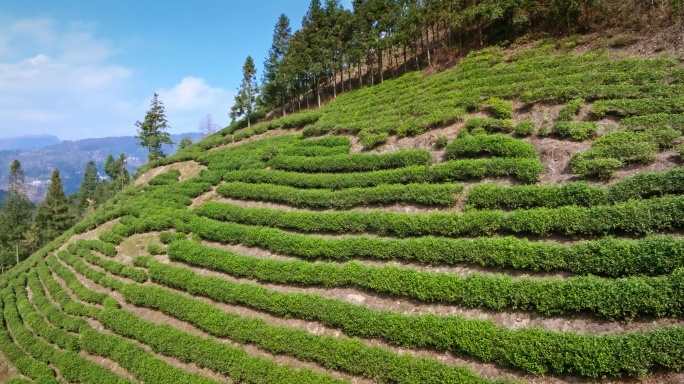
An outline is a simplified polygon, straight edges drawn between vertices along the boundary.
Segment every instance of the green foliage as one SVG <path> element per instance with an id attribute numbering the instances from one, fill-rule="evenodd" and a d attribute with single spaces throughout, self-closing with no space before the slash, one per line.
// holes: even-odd
<path id="1" fill-rule="evenodd" d="M 443 136 L 438 136 L 436 140 L 435 141 L 435 148 L 437 149 L 441 149 L 445 148 L 448 144 L 448 139 L 447 137 L 442 135 Z"/>
<path id="2" fill-rule="evenodd" d="M 465 129 L 470 132 L 474 133 L 475 130 L 480 129 L 484 129 L 487 133 L 491 133 L 499 131 L 506 132 L 510 132 L 514 131 L 514 124 L 512 120 L 508 120 L 489 118 L 471 118 L 466 121 L 465 125 Z"/>
<path id="3" fill-rule="evenodd" d="M 161 145 L 165 144 L 173 144 L 169 134 L 166 130 L 169 129 L 166 118 L 163 103 L 158 98 L 158 94 L 155 93 L 151 101 L 149 110 L 147 111 L 143 122 L 137 121 L 135 124 L 138 130 L 136 137 L 139 141 L 139 145 L 148 149 L 148 160 L 151 161 L 166 157 Z"/>
<path id="4" fill-rule="evenodd" d="M 655 160 L 660 147 L 670 147 L 682 133 L 668 128 L 656 130 L 615 132 L 604 136 L 592 142 L 592 147 L 588 150 L 577 153 L 571 158 L 570 164 L 573 173 L 578 174 L 583 177 L 597 176 L 601 178 L 610 178 L 617 169 L 632 163 L 643 163 L 647 164 Z"/>
<path id="5" fill-rule="evenodd" d="M 532 134 L 535 128 L 535 126 L 533 122 L 528 120 L 523 120 L 525 121 L 520 121 L 516 126 L 514 131 L 515 135 L 519 137 L 523 137 L 528 136 Z"/>
<path id="6" fill-rule="evenodd" d="M 52 174 L 45 201 L 39 208 L 34 219 L 34 227 L 39 239 L 39 244 L 44 245 L 58 236 L 72 226 L 75 220 L 69 208 L 63 189 L 59 171 L 55 169 Z"/>
<path id="7" fill-rule="evenodd" d="M 507 136 L 499 135 L 479 135 L 460 137 L 449 144 L 446 149 L 445 156 L 449 159 L 456 159 L 462 157 L 474 157 L 484 154 L 497 157 L 514 158 L 538 158 L 538 152 L 534 146 L 518 139 Z"/>
<path id="8" fill-rule="evenodd" d="M 508 119 L 512 118 L 513 112 L 513 105 L 511 101 L 504 100 L 497 98 L 491 98 L 486 100 L 484 104 L 487 108 L 494 118 L 501 119 Z"/>
<path id="9" fill-rule="evenodd" d="M 352 188 L 335 191 L 324 189 L 299 189 L 291 187 L 266 184 L 254 184 L 233 182 L 221 185 L 215 190 L 219 195 L 242 200 L 259 200 L 283 203 L 297 207 L 347 209 L 355 206 L 366 205 L 402 203 L 412 203 L 448 206 L 453 202 L 459 193 L 463 191 L 463 184 L 410 184 L 404 185 L 386 184 L 365 188 Z"/>
<path id="10" fill-rule="evenodd" d="M 149 185 L 166 185 L 178 182 L 181 174 L 179 170 L 175 169 L 172 169 L 168 171 L 160 174 L 149 181 Z"/>
<path id="11" fill-rule="evenodd" d="M 563 121 L 559 121 L 553 127 L 551 132 L 562 137 L 570 137 L 575 140 L 580 141 L 587 140 L 596 136 L 598 129 L 598 124 L 594 122 Z"/>
<path id="12" fill-rule="evenodd" d="M 423 150 L 407 150 L 405 151 L 381 154 L 349 154 L 329 156 L 310 157 L 304 156 L 291 156 L 279 155 L 269 160 L 268 165 L 276 169 L 304 172 L 348 172 L 369 171 L 383 169 L 399 168 L 414 165 L 427 165 L 431 163 L 432 159 L 430 152 Z"/>
<path id="13" fill-rule="evenodd" d="M 654 114 L 624 118 L 620 121 L 620 125 L 632 130 L 656 130 L 664 128 L 668 128 L 680 131 L 684 131 L 684 114 L 677 114 L 658 113 Z"/>
<path id="14" fill-rule="evenodd" d="M 403 237 L 429 235 L 452 236 L 468 236 L 489 235 L 495 233 L 510 233 L 544 235 L 556 234 L 569 236 L 586 235 L 601 235 L 615 233 L 646 234 L 680 228 L 682 218 L 678 216 L 682 209 L 682 196 L 667 196 L 665 197 L 630 201 L 613 205 L 604 205 L 591 207 L 565 206 L 557 208 L 538 208 L 508 212 L 496 211 L 475 211 L 463 213 L 432 213 L 424 215 L 378 211 L 364 212 L 311 212 L 283 211 L 260 208 L 245 208 L 229 204 L 209 202 L 196 211 L 200 215 L 219 220 L 227 220 L 240 223 L 291 229 L 306 232 L 373 232 Z"/>
<path id="15" fill-rule="evenodd" d="M 242 71 L 243 76 L 240 87 L 234 98 L 234 105 L 231 107 L 230 116 L 233 122 L 236 118 L 244 116 L 247 120 L 247 126 L 251 127 L 252 112 L 256 107 L 258 88 L 256 82 L 256 70 L 254 62 L 251 56 L 248 56 L 243 64 Z"/>
<path id="16" fill-rule="evenodd" d="M 563 246 L 558 244 L 531 241 L 510 236 L 504 237 L 478 237 L 474 239 L 430 237 L 399 239 L 362 236 L 334 238 L 292 233 L 278 229 L 244 225 L 228 222 L 223 223 L 204 218 L 195 218 L 190 224 L 194 233 L 207 240 L 265 248 L 271 252 L 310 260 L 323 259 L 342 261 L 365 258 L 434 264 L 458 265 L 467 263 L 496 268 L 513 268 L 537 271 L 563 270 L 582 275 L 591 274 L 615 277 L 634 275 L 658 276 L 671 273 L 674 269 L 684 266 L 684 245 L 678 237 L 660 236 L 650 236 L 640 240 L 619 239 L 610 237 Z"/>
<path id="17" fill-rule="evenodd" d="M 367 338 L 381 338 L 392 344 L 410 348 L 434 347 L 488 359 L 503 365 L 523 369 L 535 374 L 570 372 L 590 377 L 623 372 L 643 372 L 653 365 L 663 363 L 675 369 L 684 364 L 678 352 L 681 328 L 666 328 L 645 334 L 637 333 L 615 336 L 592 336 L 573 333 L 559 333 L 533 329 L 509 330 L 495 325 L 490 321 L 468 320 L 460 316 L 438 317 L 431 315 L 414 316 L 385 311 L 376 311 L 339 300 L 301 293 L 283 293 L 247 284 L 239 284 L 214 277 L 202 276 L 182 268 L 153 263 L 149 268 L 153 280 L 168 286 L 230 304 L 245 305 L 283 317 L 304 317 L 317 320 L 329 326 L 341 328 L 347 334 Z M 187 306 L 198 310 L 199 303 L 190 305 L 197 300 L 170 293 L 155 293 L 151 287 L 140 287 L 135 297 L 125 292 L 128 300 L 136 304 L 156 308 L 198 324 L 204 324 L 199 314 L 194 314 L 182 309 L 182 301 L 188 302 Z M 642 358 L 624 358 L 622 351 L 625 342 L 637 343 Z M 592 287 L 609 295 L 613 294 L 594 277 L 581 278 L 583 287 Z M 551 300 L 561 301 L 566 295 L 557 291 L 542 289 L 538 293 Z M 625 286 L 615 292 L 637 289 L 653 292 L 648 286 L 625 280 Z M 387 276 L 386 287 L 409 287 L 402 280 L 394 276 Z M 669 351 L 667 360 L 648 358 L 654 351 Z M 506 277 L 495 285 L 500 289 L 515 292 L 515 288 L 505 283 Z M 487 293 L 487 289 L 477 289 L 468 296 L 477 300 Z M 600 357 L 603 363 L 598 365 L 584 363 Z M 664 349 L 658 344 L 653 344 L 656 340 L 672 346 Z M 237 325 L 223 328 L 228 332 L 236 332 Z M 672 282 L 676 286 L 681 277 L 680 271 Z M 593 303 L 573 296 L 589 306 Z M 252 334 L 269 333 L 266 328 Z M 207 306 L 206 318 L 213 307 Z M 654 305 L 659 300 L 652 295 Z M 299 340 L 293 335 L 287 340 Z M 359 367 L 368 367 L 367 362 Z M 534 291 L 524 291 L 526 295 Z"/>
<path id="18" fill-rule="evenodd" d="M 573 120 L 576 115 L 580 112 L 581 108 L 585 103 L 585 100 L 581 98 L 569 101 L 566 105 L 559 113 L 558 120 L 563 121 L 569 121 Z"/>
<path id="19" fill-rule="evenodd" d="M 677 114 L 684 113 L 684 98 L 641 98 L 639 99 L 625 99 L 603 100 L 596 101 L 592 106 L 592 111 L 597 117 L 602 117 L 609 113 L 621 116 L 639 116 L 664 113 L 667 114 Z"/>
<path id="20" fill-rule="evenodd" d="M 147 251 L 152 255 L 159 255 L 166 254 L 166 250 L 161 246 L 157 244 L 151 243 L 147 245 Z"/>

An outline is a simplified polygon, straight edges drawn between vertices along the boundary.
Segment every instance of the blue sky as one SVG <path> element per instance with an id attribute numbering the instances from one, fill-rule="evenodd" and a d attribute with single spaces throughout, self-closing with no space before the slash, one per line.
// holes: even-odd
<path id="1" fill-rule="evenodd" d="M 264 58 L 270 46 L 274 26 L 281 12 L 289 16 L 293 30 L 298 29 L 309 4 L 309 0 L 196 1 L 140 1 L 120 0 L 111 2 L 76 0 L 63 1 L 45 0 L 5 0 L 0 3 L 0 137 L 46 133 L 55 135 L 64 140 L 136 134 L 135 121 L 143 119 L 153 93 L 158 92 L 165 107 L 172 133 L 197 131 L 200 120 L 209 113 L 221 127 L 229 124 L 228 112 L 241 77 L 241 67 L 247 55 L 252 55 L 259 67 L 259 78 Z M 351 0 L 342 2 L 349 7 Z"/>

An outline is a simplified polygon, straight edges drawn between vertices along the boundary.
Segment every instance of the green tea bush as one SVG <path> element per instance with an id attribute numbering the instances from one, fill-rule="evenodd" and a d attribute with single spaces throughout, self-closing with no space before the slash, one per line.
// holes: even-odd
<path id="1" fill-rule="evenodd" d="M 504 307 L 531 309 L 547 314 L 559 313 L 566 314 L 585 311 L 599 317 L 607 316 L 612 319 L 616 316 L 634 317 L 647 315 L 664 316 L 678 316 L 682 309 L 671 296 L 665 293 L 658 295 L 650 293 L 652 287 L 665 286 L 678 283 L 668 281 L 668 277 L 634 277 L 617 280 L 592 277 L 576 277 L 564 279 L 517 279 L 509 277 L 480 274 L 471 274 L 466 277 L 450 274 L 417 271 L 412 268 L 389 266 L 369 266 L 356 262 L 350 262 L 345 264 L 261 259 L 203 246 L 194 242 L 182 241 L 173 243 L 169 253 L 171 260 L 184 262 L 194 266 L 227 273 L 235 277 L 255 279 L 261 282 L 304 286 L 349 287 L 418 300 L 488 308 L 498 310 Z M 549 290 L 556 292 L 574 291 L 583 289 L 583 299 L 572 299 L 542 295 L 540 291 Z M 653 299 L 652 303 L 631 304 L 630 298 L 644 295 L 647 291 Z M 624 292 L 621 287 L 632 286 L 632 291 Z M 619 294 L 613 292 L 622 292 L 622 300 L 614 296 Z M 477 291 L 478 296 L 468 296 Z M 592 283 L 592 287 L 587 286 L 588 281 Z M 640 293 L 638 287 L 644 287 Z"/>
<path id="2" fill-rule="evenodd" d="M 425 237 L 401 239 L 360 236 L 337 238 L 327 238 L 314 235 L 292 233 L 278 229 L 245 225 L 229 222 L 224 223 L 201 217 L 192 220 L 190 224 L 194 233 L 206 240 L 264 248 L 274 253 L 307 259 L 324 259 L 346 261 L 357 258 L 366 258 L 382 260 L 396 260 L 429 264 L 441 264 L 458 265 L 462 263 L 471 263 L 486 267 L 523 269 L 537 271 L 563 270 L 582 275 L 589 274 L 616 277 L 635 275 L 657 276 L 671 273 L 675 268 L 684 267 L 684 242 L 676 237 L 666 236 L 649 236 L 641 240 L 619 239 L 610 237 L 577 243 L 566 246 L 550 243 L 531 241 L 510 236 L 493 238 L 479 237 L 474 239 L 433 237 Z"/>
<path id="3" fill-rule="evenodd" d="M 553 133 L 562 137 L 570 137 L 575 140 L 582 141 L 595 137 L 598 130 L 598 124 L 594 122 L 561 121 L 555 124 L 552 129 L 552 133 Z"/>
<path id="4" fill-rule="evenodd" d="M 668 128 L 680 131 L 684 131 L 684 114 L 677 114 L 657 113 L 648 115 L 631 117 L 625 118 L 620 121 L 620 125 L 631 130 L 656 130 L 664 128 Z"/>
<path id="5" fill-rule="evenodd" d="M 585 179 L 591 177 L 597 177 L 601 179 L 611 179 L 618 169 L 622 168 L 624 164 L 620 160 L 603 157 L 592 159 L 583 159 L 574 161 L 571 166 L 572 168 L 572 173 L 574 173 Z"/>
<path id="6" fill-rule="evenodd" d="M 299 189 L 291 187 L 266 184 L 253 184 L 234 182 L 220 185 L 216 190 L 217 194 L 227 197 L 244 200 L 257 200 L 283 203 L 297 207 L 347 209 L 355 206 L 364 205 L 401 203 L 415 203 L 429 205 L 438 205 L 449 206 L 463 190 L 463 184 L 416 184 L 396 185 L 388 184 L 365 188 L 357 188 L 343 189 L 335 191 L 323 189 Z"/>
<path id="7" fill-rule="evenodd" d="M 513 112 L 513 103 L 507 100 L 503 100 L 495 97 L 486 100 L 484 104 L 487 108 L 494 118 L 501 119 L 508 119 L 512 118 Z"/>
<path id="8" fill-rule="evenodd" d="M 535 128 L 535 126 L 533 122 L 529 120 L 519 121 L 515 128 L 514 134 L 519 137 L 523 137 L 528 136 L 532 134 Z"/>
<path id="9" fill-rule="evenodd" d="M 609 113 L 615 114 L 621 116 L 638 116 L 663 113 L 670 114 L 677 114 L 684 113 L 684 98 L 679 97 L 677 98 L 652 98 L 630 99 L 597 100 L 592 106 L 592 111 L 597 117 L 602 117 Z"/>
<path id="10" fill-rule="evenodd" d="M 435 141 L 435 148 L 437 149 L 441 149 L 445 148 L 448 144 L 448 139 L 447 137 L 442 135 L 443 136 L 438 136 L 436 140 Z"/>
<path id="11" fill-rule="evenodd" d="M 580 112 L 581 108 L 585 103 L 585 100 L 581 98 L 569 101 L 566 105 L 559 113 L 558 120 L 563 121 L 569 121 L 573 120 L 576 115 Z"/>
<path id="12" fill-rule="evenodd" d="M 538 158 L 538 152 L 533 145 L 512 137 L 501 135 L 474 135 L 474 136 L 458 138 L 449 144 L 446 148 L 445 156 L 449 159 L 454 159 L 462 157 L 473 157 L 485 154 L 497 157 L 514 158 Z"/>
<path id="13" fill-rule="evenodd" d="M 300 156 L 286 156 L 280 155 L 275 157 L 268 162 L 270 166 L 276 169 L 305 172 L 348 172 L 398 168 L 414 165 L 427 165 L 431 163 L 432 159 L 429 151 L 421 150 L 406 150 L 400 152 L 377 154 L 349 154 L 333 156 L 308 157 Z"/>
<path id="14" fill-rule="evenodd" d="M 484 129 L 487 133 L 491 133 L 499 131 L 504 132 L 510 132 L 514 131 L 515 127 L 514 123 L 512 120 L 488 118 L 469 118 L 465 123 L 465 129 L 470 132 L 474 133 L 475 130 L 480 129 Z"/>
<path id="15" fill-rule="evenodd" d="M 153 243 L 149 243 L 147 246 L 147 250 L 150 255 L 161 255 L 166 254 L 166 250 L 161 246 L 157 244 Z"/>
<path id="16" fill-rule="evenodd" d="M 166 185 L 178 182 L 181 174 L 179 170 L 175 169 L 172 169 L 168 171 L 158 175 L 149 181 L 149 185 Z"/>
<path id="17" fill-rule="evenodd" d="M 498 211 L 471 211 L 464 213 L 449 213 L 411 214 L 380 211 L 362 212 L 319 212 L 283 211 L 260 208 L 245 208 L 226 203 L 209 202 L 195 211 L 200 215 L 218 220 L 226 220 L 240 223 L 292 229 L 307 232 L 373 232 L 403 237 L 429 235 L 452 236 L 467 236 L 490 235 L 494 233 L 526 233 L 538 235 L 557 234 L 571 236 L 603 235 L 613 233 L 647 234 L 677 229 L 684 223 L 684 203 L 684 196 L 667 196 L 645 200 L 635 200 L 617 204 L 589 207 L 567 206 L 556 208 L 538 208 L 508 212 Z"/>
<path id="18" fill-rule="evenodd" d="M 671 327 L 644 333 L 640 332 L 607 336 L 582 335 L 570 332 L 561 333 L 534 329 L 511 330 L 494 325 L 491 321 L 468 320 L 459 316 L 439 317 L 432 315 L 413 316 L 386 311 L 377 311 L 342 301 L 308 294 L 278 292 L 249 284 L 239 284 L 215 277 L 201 276 L 182 268 L 154 263 L 149 268 L 155 282 L 230 304 L 245 305 L 283 317 L 314 319 L 328 326 L 341 328 L 347 334 L 359 337 L 385 340 L 389 343 L 408 348 L 436 348 L 488 359 L 503 365 L 523 369 L 535 374 L 570 372 L 583 376 L 617 375 L 623 372 L 643 372 L 657 364 L 676 369 L 684 363 L 678 349 L 681 342 L 681 327 Z M 205 324 L 208 313 L 202 315 L 198 300 L 171 293 L 154 293 L 152 287 L 135 287 L 141 291 L 134 296 L 124 293 L 133 304 L 155 308 L 196 323 Z M 550 289 L 543 289 L 538 293 L 548 299 L 561 301 L 567 294 Z M 585 277 L 582 286 L 604 289 L 595 277 Z M 638 283 L 632 284 L 624 280 L 625 286 L 613 292 L 629 295 L 626 291 L 639 288 Z M 623 355 L 624 342 L 639 350 L 640 354 Z M 656 351 L 668 351 L 667 359 L 649 358 Z M 398 279 L 389 277 L 393 283 L 385 286 L 408 286 Z M 472 295 L 477 298 L 488 291 L 478 288 Z M 577 299 L 591 306 L 587 299 L 573 295 L 572 300 Z M 223 326 L 224 332 L 239 328 L 237 324 L 231 327 Z M 265 329 L 260 332 L 252 331 L 251 335 L 260 335 L 269 332 Z M 502 280 L 498 286 L 506 290 L 506 283 Z M 601 360 L 600 365 L 585 362 Z M 680 272 L 672 283 L 682 278 Z M 606 298 L 614 293 L 605 290 Z M 656 296 L 650 296 L 656 305 Z M 207 311 L 213 307 L 206 304 Z M 641 289 L 650 290 L 646 285 Z M 293 336 L 290 340 L 298 340 Z"/>

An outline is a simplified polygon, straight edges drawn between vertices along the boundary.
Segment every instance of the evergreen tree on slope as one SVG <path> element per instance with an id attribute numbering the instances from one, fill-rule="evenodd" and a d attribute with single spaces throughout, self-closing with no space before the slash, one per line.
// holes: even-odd
<path id="1" fill-rule="evenodd" d="M 158 98 L 158 94 L 155 93 L 151 102 L 150 108 L 147 112 L 143 122 L 137 121 L 135 125 L 138 129 L 138 134 L 136 137 L 139 141 L 139 145 L 149 149 L 148 161 L 153 161 L 162 158 L 166 156 L 162 148 L 163 144 L 173 145 L 169 133 L 165 131 L 169 128 L 165 114 L 165 110 L 163 104 Z"/>
<path id="2" fill-rule="evenodd" d="M 4 202 L 2 212 L 0 216 L 0 248 L 2 251 L 2 263 L 4 268 L 14 264 L 15 259 L 24 259 L 28 254 L 25 244 L 26 236 L 31 224 L 32 206 L 26 191 L 24 172 L 19 161 L 14 159 L 10 167 L 8 190 L 8 194 Z"/>
<path id="3" fill-rule="evenodd" d="M 243 66 L 243 79 L 234 100 L 234 104 L 231 109 L 230 116 L 233 121 L 239 117 L 244 116 L 246 117 L 248 123 L 248 127 L 251 127 L 251 115 L 256 106 L 256 97 L 258 92 L 258 88 L 256 84 L 256 69 L 252 57 L 248 55 Z"/>
<path id="4" fill-rule="evenodd" d="M 34 221 L 34 226 L 41 246 L 52 240 L 68 229 L 73 224 L 74 220 L 69 210 L 67 200 L 64 193 L 59 171 L 55 169 L 52 174 L 45 201 L 39 208 Z"/>

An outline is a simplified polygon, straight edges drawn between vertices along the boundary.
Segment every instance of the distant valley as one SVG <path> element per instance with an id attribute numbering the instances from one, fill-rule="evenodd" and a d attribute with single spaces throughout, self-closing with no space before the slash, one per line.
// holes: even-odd
<path id="1" fill-rule="evenodd" d="M 103 168 L 107 156 L 111 154 L 116 157 L 122 152 L 127 156 L 128 168 L 131 174 L 147 161 L 147 150 L 139 146 L 136 139 L 132 136 L 97 138 L 74 141 L 60 141 L 57 137 L 49 135 L 39 135 L 37 136 L 23 136 L 5 139 L 0 139 L 0 190 L 6 187 L 10 164 L 15 158 L 20 161 L 25 172 L 30 198 L 34 201 L 40 201 L 47 190 L 48 180 L 53 169 L 59 169 L 66 195 L 76 192 L 79 188 L 83 172 L 88 161 L 94 161 L 101 175 L 104 175 Z M 190 137 L 194 142 L 202 138 L 200 133 L 187 133 L 170 136 L 176 145 L 164 147 L 166 154 L 176 153 L 177 145 L 183 137 Z"/>

